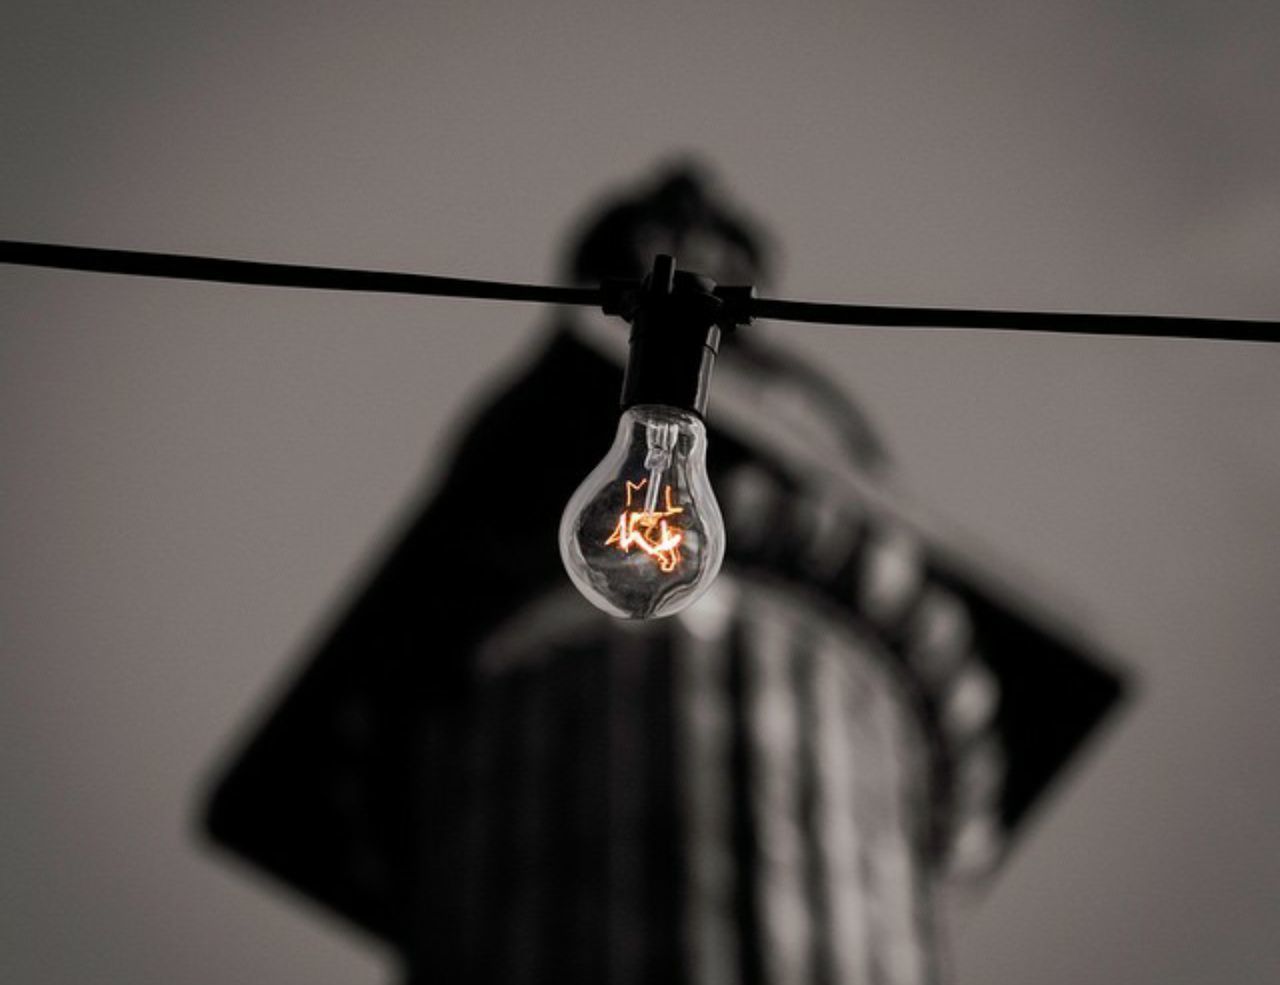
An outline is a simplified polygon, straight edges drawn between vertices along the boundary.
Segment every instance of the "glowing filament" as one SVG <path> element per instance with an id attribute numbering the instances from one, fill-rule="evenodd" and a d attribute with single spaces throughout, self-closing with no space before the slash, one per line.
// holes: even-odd
<path id="1" fill-rule="evenodd" d="M 631 510 L 633 494 L 640 491 L 649 480 L 645 479 L 638 483 L 626 482 L 626 506 L 611 534 L 605 542 L 606 546 L 615 545 L 626 554 L 634 547 L 642 550 L 652 558 L 663 573 L 674 572 L 681 559 L 679 547 L 684 538 L 682 528 L 667 519 L 684 511 L 682 507 L 673 506 L 670 485 L 665 487 L 665 510 Z"/>

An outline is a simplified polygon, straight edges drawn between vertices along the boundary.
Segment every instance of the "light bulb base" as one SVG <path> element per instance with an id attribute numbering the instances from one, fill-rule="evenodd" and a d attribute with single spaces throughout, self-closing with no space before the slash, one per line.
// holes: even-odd
<path id="1" fill-rule="evenodd" d="M 708 403 L 710 379 L 721 336 L 718 321 L 724 301 L 715 295 L 715 282 L 685 271 L 676 271 L 672 257 L 659 255 L 647 280 L 632 318 L 629 355 L 620 402 L 623 410 L 642 404 L 658 404 L 688 410 L 704 418 Z"/>

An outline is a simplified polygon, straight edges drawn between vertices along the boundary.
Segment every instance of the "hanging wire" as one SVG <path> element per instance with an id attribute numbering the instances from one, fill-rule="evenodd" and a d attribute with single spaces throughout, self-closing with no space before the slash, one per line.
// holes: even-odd
<path id="1" fill-rule="evenodd" d="M 531 285 L 406 273 L 276 263 L 14 241 L 0 241 L 0 263 L 107 273 L 278 287 L 514 301 L 609 308 L 610 289 Z M 1183 338 L 1280 343 L 1280 321 L 1144 315 L 1016 311 L 822 303 L 752 297 L 748 290 L 728 289 L 727 302 L 741 307 L 737 313 L 742 323 L 756 318 L 807 323 L 902 328 L 987 329 L 1120 336 Z"/>
<path id="2" fill-rule="evenodd" d="M 1117 336 L 1162 337 L 1261 342 L 1280 342 L 1280 322 L 1271 321 L 1173 316 L 930 308 L 821 303 L 757 298 L 750 304 L 753 317 L 808 323 L 913 328 L 987 329 Z"/>
<path id="3" fill-rule="evenodd" d="M 0 262 L 23 265 L 104 273 L 290 288 L 519 301 L 554 304 L 601 306 L 602 296 L 600 289 L 541 286 L 383 271 L 273 263 L 174 254 L 106 249 L 0 240 Z"/>

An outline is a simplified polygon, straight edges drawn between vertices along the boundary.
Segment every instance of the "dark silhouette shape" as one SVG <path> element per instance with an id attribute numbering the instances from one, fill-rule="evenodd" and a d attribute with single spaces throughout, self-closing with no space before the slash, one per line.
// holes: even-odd
<path id="1" fill-rule="evenodd" d="M 1092 651 L 942 542 L 921 542 L 892 513 L 845 494 L 754 439 L 749 425 L 720 426 L 712 399 L 710 466 L 731 533 L 722 594 L 681 617 L 635 627 L 600 617 L 568 588 L 554 540 L 560 509 L 612 439 L 622 369 L 562 322 L 520 377 L 497 388 L 465 426 L 437 486 L 275 709 L 234 757 L 214 789 L 207 818 L 213 839 L 401 950 L 412 980 L 467 982 L 819 982 L 834 985 L 923 982 L 936 978 L 930 887 L 938 880 L 991 870 L 1017 826 L 1121 694 L 1121 679 Z M 568 253 L 577 279 L 638 275 L 663 251 L 718 279 L 766 281 L 769 254 L 753 224 L 720 203 L 704 171 L 681 166 L 607 207 Z M 771 414 L 766 390 L 785 392 L 838 440 L 848 465 L 874 478 L 887 459 L 863 413 L 817 372 L 744 333 L 727 342 L 721 368 L 758 389 L 761 415 Z M 515 480 L 521 514 L 533 518 L 516 548 L 496 518 L 510 511 Z"/>

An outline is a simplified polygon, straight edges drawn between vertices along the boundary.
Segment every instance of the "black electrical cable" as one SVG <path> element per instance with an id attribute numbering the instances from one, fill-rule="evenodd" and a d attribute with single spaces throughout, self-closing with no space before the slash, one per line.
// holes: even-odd
<path id="1" fill-rule="evenodd" d="M 600 289 L 538 286 L 417 274 L 262 262 L 194 256 L 0 240 L 0 262 L 23 265 L 105 273 L 292 288 L 538 302 L 543 303 L 601 306 L 602 296 Z"/>
<path id="2" fill-rule="evenodd" d="M 404 273 L 274 263 L 0 240 L 0 263 L 108 273 L 280 287 L 517 301 L 601 307 L 610 299 L 608 288 L 550 287 Z M 1280 322 L 1196 317 L 904 307 L 807 302 L 751 297 L 748 292 L 726 292 L 741 322 L 756 318 L 809 323 L 904 328 L 956 328 L 1264 342 L 1280 342 Z"/>
<path id="3" fill-rule="evenodd" d="M 1127 336 L 1186 338 L 1262 342 L 1280 342 L 1280 322 L 1199 317 L 964 309 L 941 309 L 804 302 L 756 298 L 749 304 L 753 317 L 809 323 L 892 327 L 897 328 L 964 328 Z"/>

